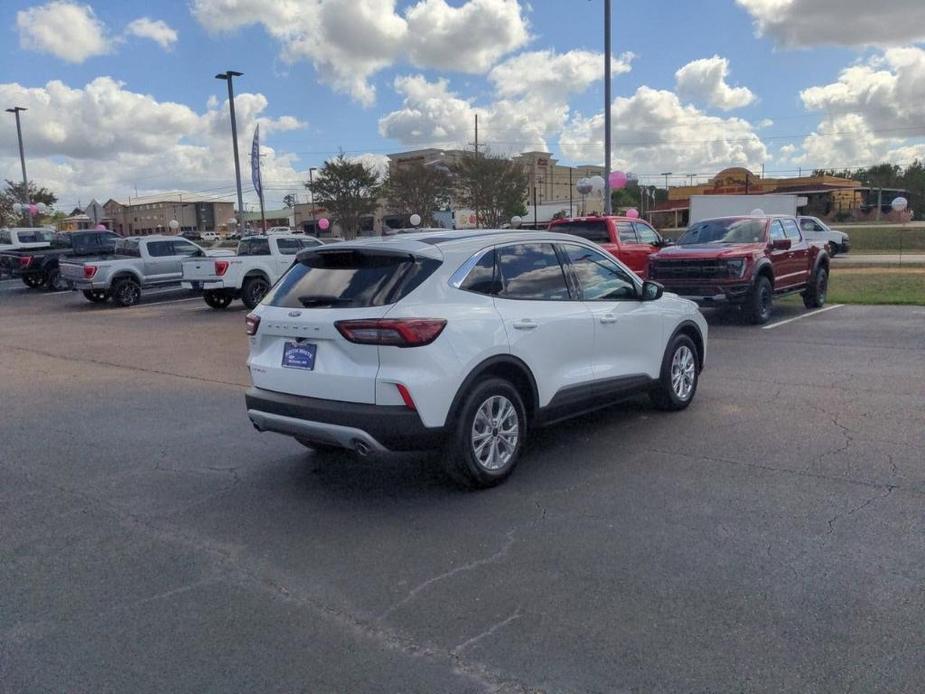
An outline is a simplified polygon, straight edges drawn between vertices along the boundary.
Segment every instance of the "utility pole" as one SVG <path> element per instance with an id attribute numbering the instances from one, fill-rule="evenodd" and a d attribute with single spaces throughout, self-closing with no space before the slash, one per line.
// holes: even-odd
<path id="1" fill-rule="evenodd" d="M 231 125 L 233 142 L 234 163 L 236 180 L 238 205 L 239 213 L 243 217 L 244 211 L 239 158 L 233 86 L 233 78 L 238 77 L 243 75 L 243 73 L 229 70 L 224 73 L 217 74 L 214 78 L 227 81 Z"/>
<path id="2" fill-rule="evenodd" d="M 477 156 L 479 154 L 478 131 L 478 115 L 477 112 L 474 116 L 474 126 L 475 124 L 474 133 L 474 142 L 475 152 Z"/>
<path id="3" fill-rule="evenodd" d="M 25 162 L 23 141 L 21 129 L 20 116 L 20 112 L 28 109 L 17 106 L 15 107 L 6 109 L 7 112 L 14 114 L 16 124 L 21 165 L 23 181 L 23 197 L 22 204 L 26 205 L 30 204 L 28 188 L 28 181 Z M 26 217 L 28 218 L 30 227 L 34 226 L 34 221 L 31 214 L 27 212 Z"/>
<path id="4" fill-rule="evenodd" d="M 569 216 L 572 217 L 573 213 L 573 196 L 572 173 L 572 167 L 569 167 Z"/>
<path id="5" fill-rule="evenodd" d="M 605 47 L 604 92 L 605 106 L 604 104 L 605 136 L 604 140 L 605 148 L 604 199 L 604 214 L 609 216 L 612 212 L 612 204 L 609 179 L 611 167 L 611 0 L 605 0 L 604 37 Z"/>
<path id="6" fill-rule="evenodd" d="M 534 183 L 533 190 L 533 195 L 534 217 L 534 230 L 538 229 L 538 218 L 537 199 L 537 195 L 536 186 Z"/>
<path id="7" fill-rule="evenodd" d="M 310 211 L 311 219 L 313 227 L 313 233 L 317 233 L 315 226 L 316 219 L 315 218 L 314 204 L 313 187 L 313 172 L 317 170 L 316 166 L 309 169 L 309 179 L 310 201 Z"/>

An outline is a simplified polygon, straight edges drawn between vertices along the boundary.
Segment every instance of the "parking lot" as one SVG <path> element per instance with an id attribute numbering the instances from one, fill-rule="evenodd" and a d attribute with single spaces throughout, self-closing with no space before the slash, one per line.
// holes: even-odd
<path id="1" fill-rule="evenodd" d="M 538 433 L 512 479 L 488 492 L 462 492 L 445 481 L 432 456 L 411 455 L 366 461 L 347 455 L 316 456 L 288 438 L 254 432 L 242 406 L 247 346 L 240 303 L 220 313 L 180 290 L 162 290 L 127 310 L 89 303 L 76 293 L 47 293 L 0 281 L 0 678 L 6 691 L 405 691 L 918 691 L 925 678 L 925 308 L 841 306 L 808 315 L 797 303 L 781 306 L 764 330 L 711 314 L 710 352 L 696 402 L 682 413 L 662 414 L 641 399 Z"/>

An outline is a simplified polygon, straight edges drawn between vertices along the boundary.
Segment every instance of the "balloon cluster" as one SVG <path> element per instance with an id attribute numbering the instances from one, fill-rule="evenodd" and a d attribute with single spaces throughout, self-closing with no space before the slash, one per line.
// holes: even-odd
<path id="1" fill-rule="evenodd" d="M 12 209 L 15 214 L 27 214 L 34 217 L 39 214 L 46 214 L 52 209 L 44 203 L 30 203 L 26 204 L 18 203 L 14 203 Z"/>

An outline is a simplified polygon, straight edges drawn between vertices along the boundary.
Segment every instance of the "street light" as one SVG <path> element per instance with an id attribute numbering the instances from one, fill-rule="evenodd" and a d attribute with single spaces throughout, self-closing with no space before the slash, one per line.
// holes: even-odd
<path id="1" fill-rule="evenodd" d="M 605 104 L 604 108 L 605 146 L 605 170 L 603 178 L 605 182 L 603 191 L 604 195 L 604 214 L 609 216 L 612 212 L 612 204 L 609 179 L 611 168 L 611 0 L 605 0 L 604 36 L 605 48 L 605 77 L 604 92 Z"/>
<path id="2" fill-rule="evenodd" d="M 16 124 L 21 164 L 23 180 L 23 204 L 29 205 L 28 181 L 25 162 L 23 142 L 19 112 L 27 110 L 27 108 L 16 106 L 17 107 L 7 108 L 6 112 L 14 114 Z M 28 217 L 30 227 L 34 225 L 31 213 Z"/>
<path id="3" fill-rule="evenodd" d="M 674 172 L 664 172 L 658 175 L 660 175 L 665 176 L 665 181 L 666 195 L 669 188 L 668 177 L 674 174 L 672 173 Z"/>
<path id="4" fill-rule="evenodd" d="M 214 78 L 227 81 L 233 145 L 235 174 L 236 178 L 237 194 L 239 214 L 243 214 L 243 200 L 237 138 L 235 108 L 234 103 L 233 78 L 238 77 L 243 75 L 243 73 L 230 70 L 224 73 L 217 74 Z"/>

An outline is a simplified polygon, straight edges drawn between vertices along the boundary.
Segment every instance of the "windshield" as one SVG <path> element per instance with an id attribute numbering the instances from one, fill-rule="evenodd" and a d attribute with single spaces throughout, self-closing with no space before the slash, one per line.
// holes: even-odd
<path id="1" fill-rule="evenodd" d="M 744 218 L 729 218 L 725 219 L 706 220 L 692 225 L 677 242 L 678 245 L 760 243 L 765 239 L 766 220 L 762 219 Z"/>
<path id="2" fill-rule="evenodd" d="M 598 243 L 610 243 L 610 236 L 606 224 L 603 220 L 599 221 L 581 221 L 577 220 L 554 225 L 550 230 L 560 233 L 570 234 Z"/>

